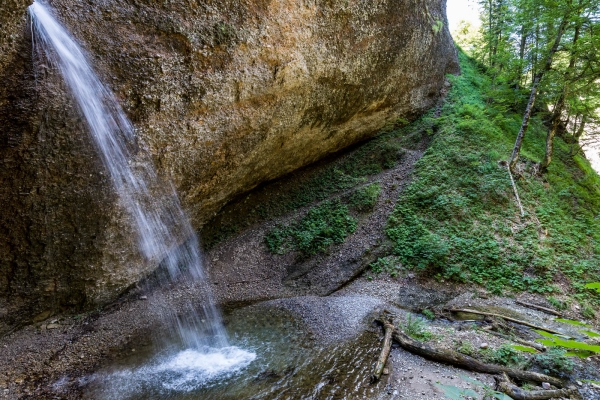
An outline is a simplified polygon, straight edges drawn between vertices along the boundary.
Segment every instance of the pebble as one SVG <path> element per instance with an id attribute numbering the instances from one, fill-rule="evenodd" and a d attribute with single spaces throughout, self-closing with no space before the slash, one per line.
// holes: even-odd
<path id="1" fill-rule="evenodd" d="M 147 300 L 147 296 L 140 296 L 139 299 L 142 300 Z"/>
<path id="2" fill-rule="evenodd" d="M 47 329 L 56 329 L 60 327 L 60 325 L 55 323 L 51 323 L 46 326 Z"/>
<path id="3" fill-rule="evenodd" d="M 480 346 L 481 349 L 487 349 L 489 347 L 488 343 L 482 343 Z"/>
<path id="4" fill-rule="evenodd" d="M 542 384 L 542 388 L 545 390 L 547 390 L 551 389 L 551 385 L 547 382 L 543 382 Z"/>

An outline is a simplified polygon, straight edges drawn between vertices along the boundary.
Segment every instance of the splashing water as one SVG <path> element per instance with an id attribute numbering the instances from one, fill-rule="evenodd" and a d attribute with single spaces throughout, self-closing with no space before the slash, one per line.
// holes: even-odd
<path id="1" fill-rule="evenodd" d="M 210 387 L 222 381 L 237 375 L 256 358 L 255 354 L 233 346 L 221 348 L 217 350 L 200 352 L 192 349 L 188 349 L 167 357 L 156 357 L 145 365 L 129 369 L 116 371 L 104 376 L 96 376 L 92 378 L 101 379 L 109 383 L 102 386 L 102 391 L 95 393 L 91 396 L 102 398 L 118 398 L 122 399 L 139 398 L 140 395 L 155 398 L 162 398 L 170 396 L 180 396 L 199 389 Z"/>
<path id="2" fill-rule="evenodd" d="M 46 56 L 59 70 L 81 113 L 84 117 L 99 154 L 118 194 L 121 205 L 128 213 L 137 236 L 139 251 L 148 262 L 157 265 L 162 262 L 168 272 L 168 281 L 184 280 L 191 281 L 204 297 L 201 301 L 200 313 L 190 300 L 184 318 L 171 311 L 165 311 L 165 320 L 175 336 L 173 340 L 181 343 L 192 352 L 203 365 L 186 369 L 210 375 L 207 371 L 223 369 L 235 369 L 237 364 L 246 364 L 252 355 L 241 356 L 244 350 L 234 351 L 229 347 L 226 333 L 222 325 L 220 313 L 215 307 L 211 292 L 205 281 L 202 264 L 202 255 L 196 235 L 171 184 L 161 184 L 150 160 L 143 152 L 135 151 L 135 130 L 110 90 L 102 83 L 89 64 L 83 51 L 54 17 L 49 6 L 43 2 L 37 1 L 29 7 L 34 46 L 41 48 Z M 172 366 L 175 370 L 179 369 L 176 358 Z M 155 299 L 157 307 L 165 308 Z M 218 357 L 214 354 L 220 354 L 221 360 L 217 364 Z M 189 378 L 190 373 L 179 378 Z M 198 354 L 207 355 L 201 358 Z"/>

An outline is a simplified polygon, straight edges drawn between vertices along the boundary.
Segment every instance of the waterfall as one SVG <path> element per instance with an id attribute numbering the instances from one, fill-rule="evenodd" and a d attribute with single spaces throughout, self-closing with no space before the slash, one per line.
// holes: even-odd
<path id="1" fill-rule="evenodd" d="M 189 299 L 187 306 L 189 312 L 182 317 L 170 310 L 163 311 L 165 321 L 175 336 L 174 340 L 195 351 L 212 351 L 228 348 L 228 339 L 210 290 L 205 280 L 202 263 L 202 254 L 197 237 L 172 185 L 161 183 L 155 171 L 150 157 L 135 149 L 135 130 L 110 90 L 100 80 L 87 60 L 85 53 L 66 30 L 55 18 L 47 3 L 36 1 L 29 8 L 34 47 L 41 49 L 52 65 L 59 70 L 86 123 L 87 127 L 105 167 L 109 174 L 121 206 L 127 211 L 136 234 L 139 251 L 147 262 L 164 266 L 167 271 L 165 281 L 170 282 L 181 281 L 192 282 L 197 292 L 202 292 L 203 299 Z M 155 296 L 152 304 L 161 309 L 166 309 Z M 194 304 L 200 302 L 201 308 Z"/>

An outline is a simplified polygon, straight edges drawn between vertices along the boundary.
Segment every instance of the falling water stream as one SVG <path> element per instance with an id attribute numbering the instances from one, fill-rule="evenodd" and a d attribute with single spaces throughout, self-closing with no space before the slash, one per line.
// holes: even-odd
<path id="1" fill-rule="evenodd" d="M 55 18 L 49 5 L 36 0 L 29 8 L 32 29 L 34 48 L 40 50 L 60 72 L 82 115 L 119 198 L 120 206 L 127 211 L 136 234 L 139 251 L 146 261 L 155 265 L 161 264 L 167 271 L 165 281 L 170 282 L 182 281 L 191 282 L 195 287 L 194 293 L 201 293 L 202 298 L 190 299 L 183 317 L 163 306 L 159 297 L 153 300 L 152 305 L 165 310 L 163 318 L 172 333 L 171 343 L 179 343 L 178 349 L 170 353 L 161 352 L 161 358 L 152 361 L 152 371 L 163 377 L 155 377 L 174 389 L 186 390 L 203 384 L 204 380 L 245 367 L 255 359 L 255 354 L 230 345 L 218 311 L 205 280 L 202 263 L 202 255 L 196 235 L 181 205 L 172 185 L 162 183 L 155 171 L 151 160 L 144 152 L 136 150 L 134 128 L 111 92 L 100 80 L 88 62 L 85 54 L 69 33 Z"/>

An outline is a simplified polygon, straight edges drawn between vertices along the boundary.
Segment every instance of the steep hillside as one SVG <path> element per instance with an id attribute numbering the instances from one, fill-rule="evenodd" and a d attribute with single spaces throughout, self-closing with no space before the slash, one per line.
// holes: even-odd
<path id="1" fill-rule="evenodd" d="M 546 128 L 538 116 L 533 122 L 524 142 L 520 168 L 522 172 L 516 183 L 526 216 L 521 217 L 506 168 L 500 162 L 508 159 L 521 121 L 521 114 L 500 106 L 487 96 L 491 82 L 465 55 L 461 54 L 462 76 L 450 77 L 453 86 L 439 118 L 426 117 L 415 124 L 435 134 L 428 150 L 417 164 L 412 184 L 403 192 L 385 231 L 393 243 L 394 261 L 439 279 L 481 284 L 493 292 L 528 291 L 554 296 L 568 294 L 581 301 L 589 316 L 592 312 L 590 303 L 599 301 L 582 284 L 600 279 L 600 178 L 581 154 L 572 155 L 576 149 L 559 138 L 556 143 L 556 156 L 547 174 L 539 175 L 537 166 L 544 154 Z M 414 125 L 404 129 L 416 129 Z"/>

